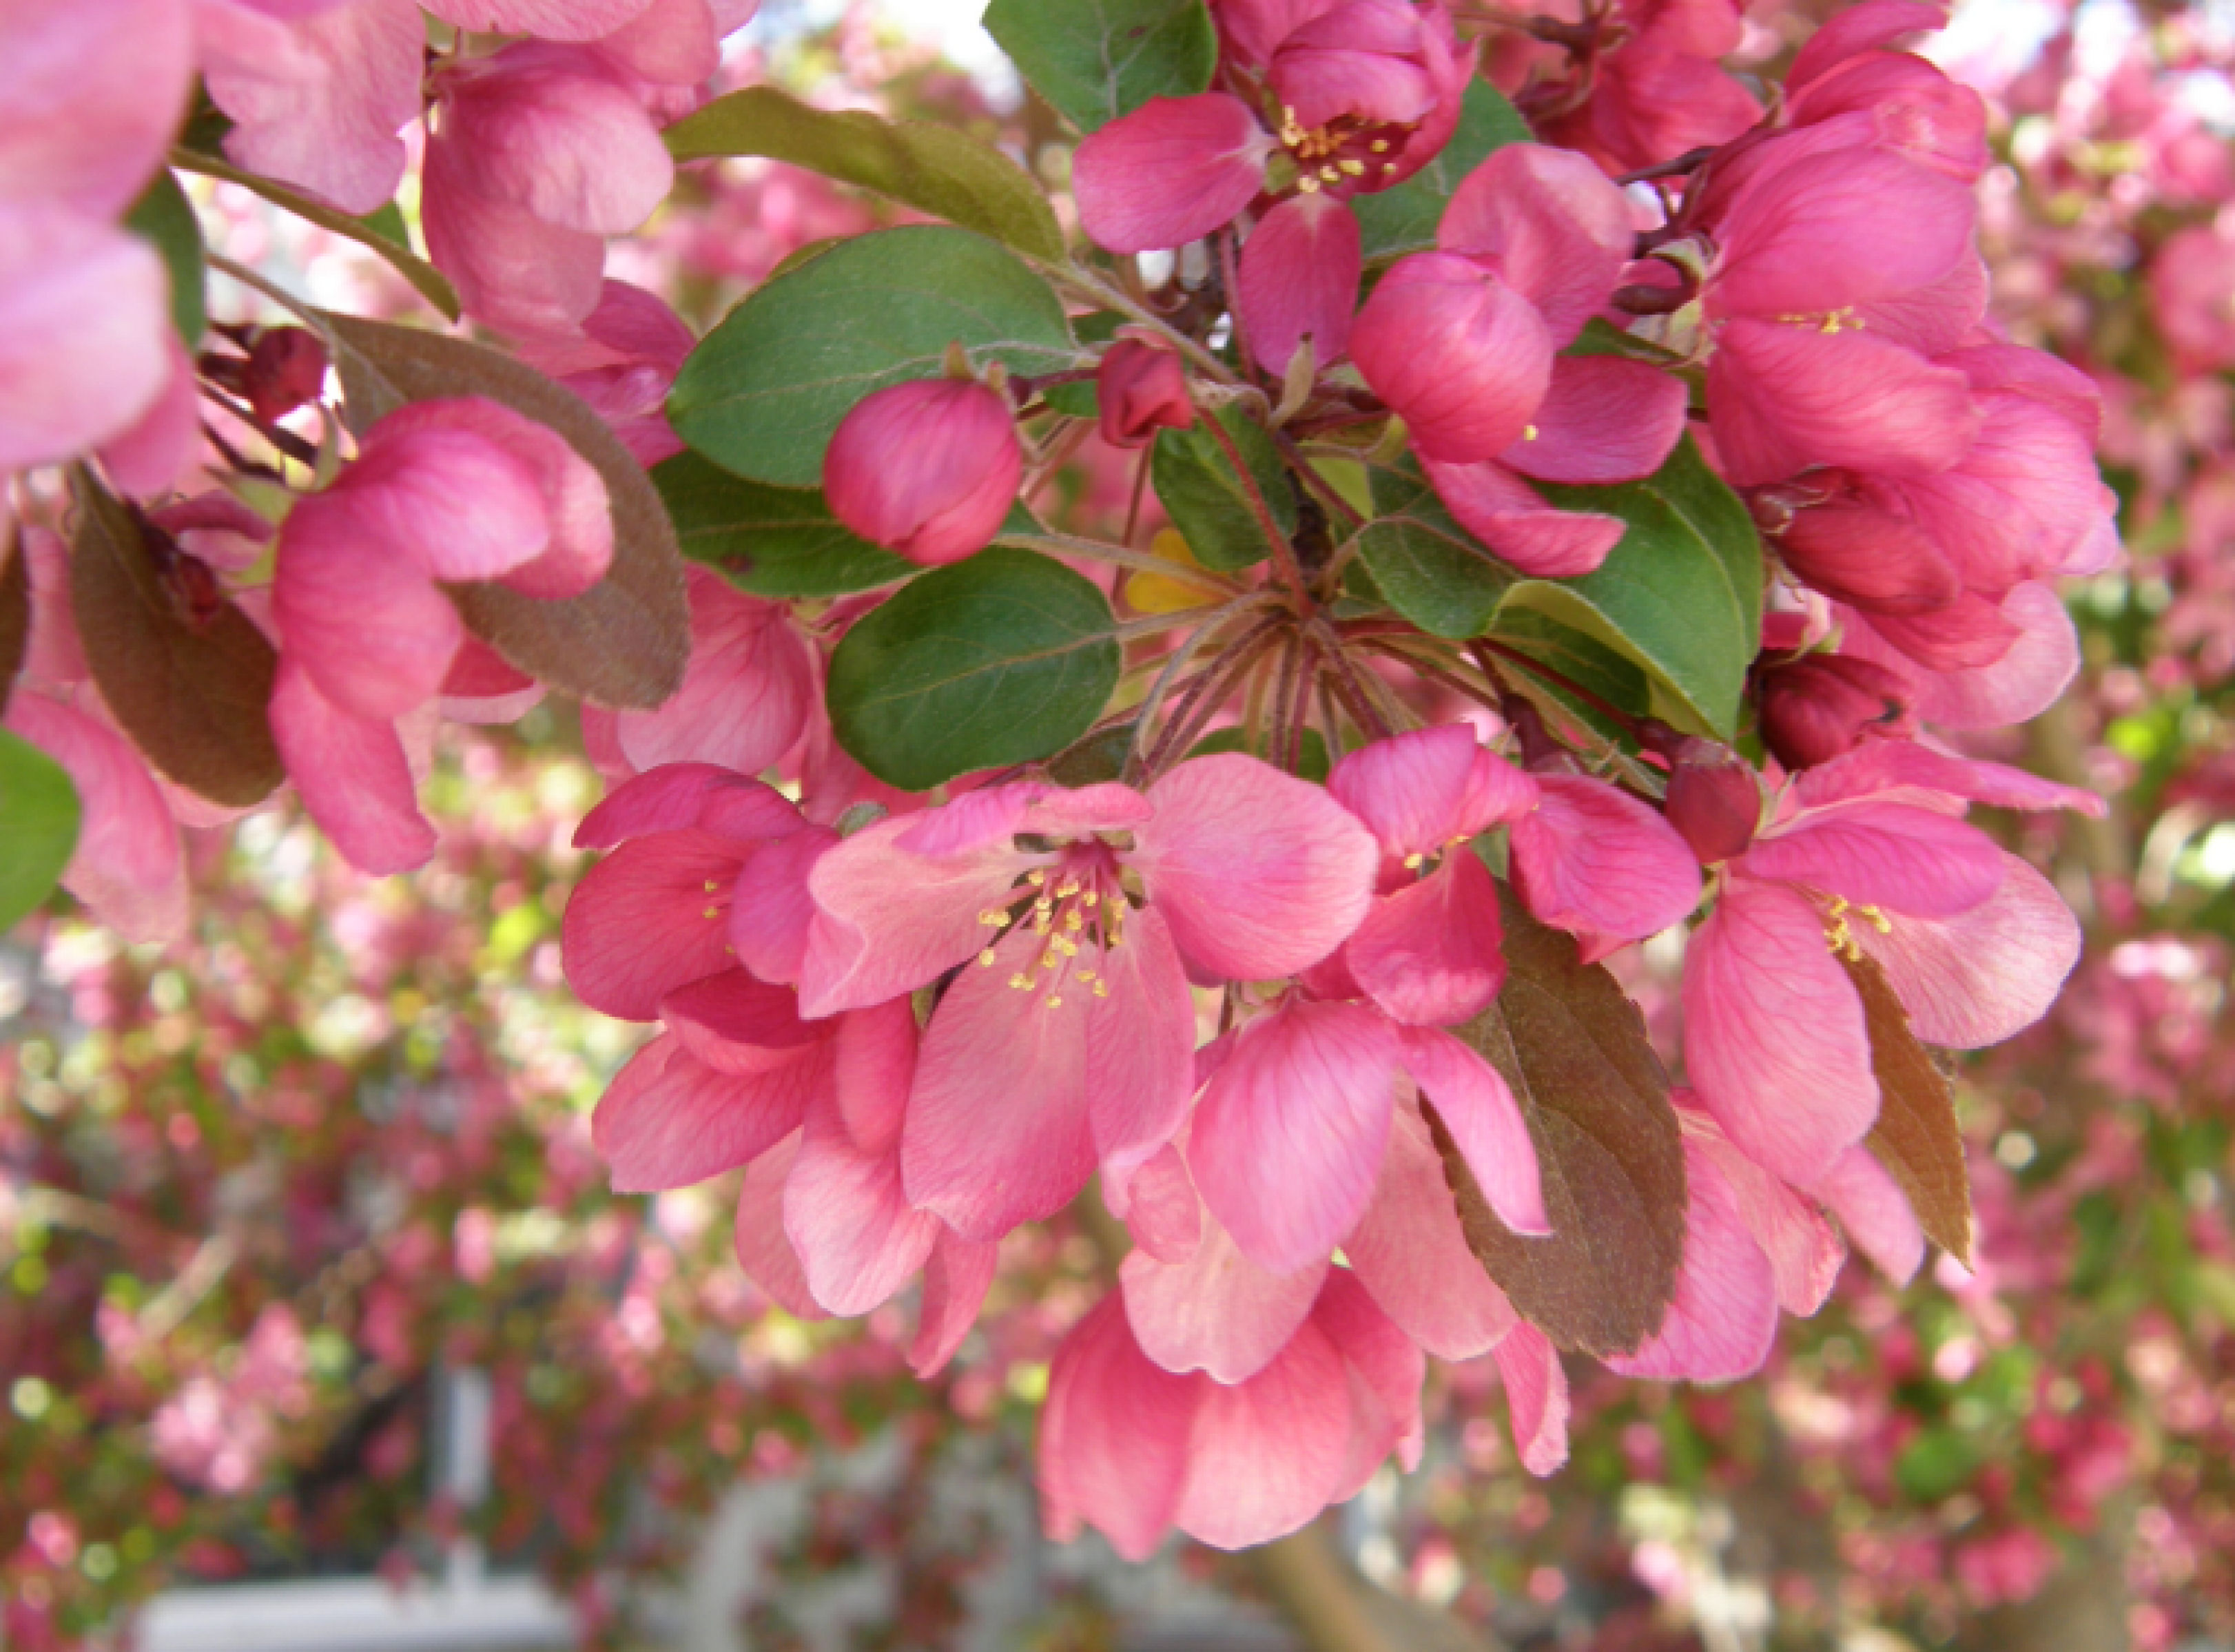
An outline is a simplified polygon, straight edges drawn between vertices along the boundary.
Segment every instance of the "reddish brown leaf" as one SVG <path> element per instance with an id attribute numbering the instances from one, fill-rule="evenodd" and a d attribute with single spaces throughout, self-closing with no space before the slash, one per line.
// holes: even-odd
<path id="1" fill-rule="evenodd" d="M 11 687 L 27 656 L 30 620 L 30 603 L 27 560 L 22 546 L 20 529 L 11 520 L 0 524 L 0 712 L 4 711 Z"/>
<path id="2" fill-rule="evenodd" d="M 245 807 L 260 802 L 285 779 L 285 770 L 266 718 L 278 658 L 261 632 L 232 601 L 215 593 L 200 612 L 189 613 L 161 573 L 139 518 L 81 467 L 70 475 L 75 521 L 69 569 L 72 612 L 95 681 L 120 725 L 154 767 L 174 782 L 221 805 Z"/>
<path id="3" fill-rule="evenodd" d="M 1863 1003 L 1881 1096 L 1880 1113 L 1865 1144 L 1892 1175 L 1911 1204 L 1926 1235 L 1968 1266 L 1974 1226 L 1967 1168 L 1949 1078 L 1934 1056 L 1912 1033 L 1905 1012 L 1881 967 L 1866 954 L 1842 958 Z"/>
<path id="4" fill-rule="evenodd" d="M 598 470 L 608 490 L 615 530 L 614 559 L 606 579 L 580 597 L 554 601 L 528 598 L 494 583 L 447 587 L 469 626 L 518 667 L 554 687 L 605 706 L 657 706 L 678 688 L 690 649 L 683 563 L 668 513 L 646 475 L 599 416 L 570 391 L 517 359 L 476 344 L 424 331 L 343 315 L 327 315 L 351 429 L 361 435 L 377 418 L 409 402 L 459 396 L 487 397 L 557 430 Z"/>
<path id="5" fill-rule="evenodd" d="M 1455 1032 L 1498 1069 L 1521 1103 L 1539 1158 L 1553 1235 L 1532 1239 L 1514 1235 L 1493 1215 L 1429 1103 L 1426 1107 L 1471 1248 L 1517 1308 L 1562 1348 L 1599 1354 L 1629 1353 L 1658 1329 L 1672 1299 L 1684 1241 L 1687 1190 L 1684 1164 L 1666 1074 L 1650 1046 L 1639 1011 L 1604 968 L 1580 964 L 1574 939 L 1537 922 L 1501 885 L 1509 976 L 1496 1005 Z"/>

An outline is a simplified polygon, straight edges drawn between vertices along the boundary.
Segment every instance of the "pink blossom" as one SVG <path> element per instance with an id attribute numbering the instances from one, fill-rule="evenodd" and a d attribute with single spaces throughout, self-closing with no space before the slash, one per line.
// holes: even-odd
<path id="1" fill-rule="evenodd" d="M 1831 761 L 1872 738 L 1906 738 L 1914 733 L 1914 720 L 1909 714 L 1911 692 L 1904 678 L 1863 657 L 1818 652 L 1781 664 L 1765 659 L 1761 672 L 1760 730 L 1765 744 L 1786 767 L 1797 770 Z M 1702 854 L 1703 861 L 1729 857 Z"/>
<path id="2" fill-rule="evenodd" d="M 466 398 L 410 403 L 368 430 L 356 459 L 330 488 L 298 502 L 280 533 L 271 604 L 283 659 L 272 711 L 275 738 L 305 804 L 353 864 L 383 873 L 419 864 L 432 849 L 432 831 L 418 816 L 397 720 L 442 692 L 465 636 L 462 620 L 436 581 L 495 580 L 534 597 L 577 594 L 602 577 L 612 555 L 612 525 L 603 483 L 557 434 L 491 402 Z"/>
<path id="3" fill-rule="evenodd" d="M 598 306 L 582 321 L 580 333 L 523 338 L 518 344 L 521 357 L 582 397 L 612 428 L 638 462 L 648 469 L 685 449 L 666 421 L 665 403 L 674 377 L 697 342 L 690 329 L 663 300 L 640 288 L 609 279 L 603 283 Z"/>
<path id="4" fill-rule="evenodd" d="M 1063 1206 L 1100 1161 L 1122 1173 L 1146 1159 L 1176 1129 L 1191 1092 L 1195 1020 L 1188 970 L 1222 979 L 1275 979 L 1318 961 L 1350 934 L 1367 902 L 1374 851 L 1367 833 L 1319 789 L 1230 753 L 1184 762 L 1142 793 L 1114 783 L 1068 791 L 1035 782 L 987 788 L 934 810 L 873 823 L 821 856 L 807 880 L 816 907 L 800 977 L 803 1007 L 815 1016 L 885 1001 L 968 962 L 945 993 L 928 1028 L 902 1137 L 902 1164 L 908 1196 L 972 1237 L 991 1238 Z"/>
<path id="5" fill-rule="evenodd" d="M 1737 51 L 1744 34 L 1740 10 L 1728 0 L 1622 0 L 1610 15 L 1625 25 L 1627 36 L 1607 41 L 1593 59 L 1588 96 L 1577 109 L 1536 122 L 1546 140 L 1587 154 L 1609 173 L 1619 174 L 1666 161 L 1695 148 L 1729 142 L 1754 125 L 1761 113 L 1759 102 L 1720 62 Z"/>
<path id="6" fill-rule="evenodd" d="M 1243 1548 L 1295 1531 L 1327 1505 L 1348 1499 L 1393 1452 L 1407 1467 L 1417 1463 L 1423 1441 L 1418 1397 L 1425 1365 L 1419 1348 L 1390 1322 L 1347 1271 L 1330 1271 L 1309 1314 L 1275 1357 L 1246 1381 L 1223 1386 L 1207 1374 L 1173 1375 L 1147 1358 L 1132 1335 L 1120 1296 L 1109 1296 L 1075 1327 L 1056 1354 L 1041 1424 L 1039 1471 L 1044 1523 L 1051 1536 L 1066 1539 L 1092 1524 L 1129 1559 L 1145 1559 L 1173 1526 L 1216 1548 Z"/>
<path id="7" fill-rule="evenodd" d="M 2070 800 L 2039 782 L 1899 743 L 1878 743 L 1810 770 L 1797 782 L 1775 822 L 1722 869 L 1719 902 L 1688 947 L 1682 987 L 1686 1065 L 1702 1103 L 1740 1150 L 1798 1187 L 1812 1186 L 1872 1125 L 1879 1101 L 1860 1001 L 1838 955 L 1867 954 L 1879 963 L 1922 1039 L 1962 1048 L 2005 1038 L 2044 1012 L 2078 954 L 2078 926 L 2038 872 L 1956 817 L 1966 798 L 2041 808 Z"/>
<path id="8" fill-rule="evenodd" d="M 1011 405 L 1004 393 L 976 381 L 951 379 L 915 380 L 873 392 L 851 409 L 832 435 L 823 462 L 823 488 L 834 514 L 858 534 L 925 567 L 961 560 L 990 543 L 1014 502 L 1024 469 Z"/>
<path id="9" fill-rule="evenodd" d="M 1104 353 L 1096 376 L 1102 438 L 1111 446 L 1128 449 L 1145 446 L 1160 429 L 1188 429 L 1196 417 L 1189 395 L 1185 369 L 1175 352 L 1137 338 L 1121 338 Z"/>

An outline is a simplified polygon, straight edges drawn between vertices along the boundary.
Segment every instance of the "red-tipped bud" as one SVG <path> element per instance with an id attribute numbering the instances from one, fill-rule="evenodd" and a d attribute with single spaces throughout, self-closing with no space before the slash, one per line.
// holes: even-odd
<path id="1" fill-rule="evenodd" d="M 1734 858 L 1750 844 L 1760 822 L 1761 794 L 1754 770 L 1727 749 L 1697 739 L 1684 742 L 1669 781 L 1665 808 L 1667 821 L 1681 836 L 1704 866 Z"/>
<path id="2" fill-rule="evenodd" d="M 328 362 L 325 348 L 316 334 L 299 327 L 277 327 L 262 331 L 253 342 L 242 377 L 242 392 L 257 417 L 271 423 L 318 398 L 323 389 Z"/>
<path id="3" fill-rule="evenodd" d="M 1193 425 L 1196 413 L 1189 397 L 1184 370 L 1176 354 L 1133 338 L 1122 338 L 1111 345 L 1101 361 L 1098 381 L 1101 435 L 1116 448 L 1134 449 L 1150 442 L 1159 428 L 1186 429 Z"/>
<path id="4" fill-rule="evenodd" d="M 1008 402 L 1000 393 L 974 380 L 945 378 L 907 383 L 872 393 L 849 412 L 832 436 L 823 467 L 825 494 L 834 514 L 855 533 L 924 567 L 938 566 L 965 559 L 989 544 L 1010 509 L 1022 478 L 1023 459 Z"/>
<path id="5" fill-rule="evenodd" d="M 1817 654 L 1764 672 L 1760 724 L 1765 744 L 1787 768 L 1800 769 L 1825 763 L 1849 751 L 1873 733 L 1907 733 L 1911 721 L 1907 685 L 1886 668 L 1852 656 Z"/>

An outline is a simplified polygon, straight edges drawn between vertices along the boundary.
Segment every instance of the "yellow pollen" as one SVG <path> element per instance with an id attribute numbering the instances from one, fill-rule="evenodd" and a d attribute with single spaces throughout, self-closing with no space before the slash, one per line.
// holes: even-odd
<path id="1" fill-rule="evenodd" d="M 1034 901 L 1033 905 L 1034 910 L 1039 913 L 1046 913 L 1052 910 L 1053 903 L 1052 897 L 1043 895 Z"/>
<path id="2" fill-rule="evenodd" d="M 718 908 L 710 906 L 705 909 L 703 915 L 707 920 L 716 920 L 719 915 Z"/>
<path id="3" fill-rule="evenodd" d="M 1393 161 L 1383 162 L 1381 169 L 1384 174 L 1393 174 L 1399 169 L 1396 162 Z"/>
<path id="4" fill-rule="evenodd" d="M 1059 995 L 1051 995 L 1045 1001 L 1045 1007 L 1050 1010 L 1054 1010 L 1060 1007 L 1062 1000 Z"/>
<path id="5" fill-rule="evenodd" d="M 1369 145 L 1370 152 L 1378 154 L 1384 154 L 1389 151 L 1390 144 L 1386 139 L 1374 139 Z"/>
<path id="6" fill-rule="evenodd" d="M 1044 935 L 1049 932 L 1052 921 L 1050 914 L 1045 912 L 1036 914 L 1032 925 L 1034 934 Z"/>
<path id="7" fill-rule="evenodd" d="M 1066 912 L 1064 927 L 1068 931 L 1076 933 L 1083 929 L 1085 921 L 1084 915 L 1081 912 L 1075 908 Z"/>
<path id="8" fill-rule="evenodd" d="M 1092 982 L 1092 990 L 1095 997 L 1102 999 L 1107 999 L 1109 995 L 1108 988 L 1105 983 L 1098 980 Z"/>
<path id="9" fill-rule="evenodd" d="M 1035 869 L 1027 874 L 1027 882 L 1034 888 L 1043 887 L 1045 881 L 1045 875 L 1043 870 Z"/>
<path id="10" fill-rule="evenodd" d="M 1301 193 L 1309 194 L 1318 193 L 1321 187 L 1320 180 L 1316 177 L 1307 175 L 1299 179 L 1298 187 Z"/>
<path id="11" fill-rule="evenodd" d="M 1100 898 L 1098 891 L 1090 889 L 1085 892 L 1082 897 L 1084 905 L 1090 909 L 1097 906 Z"/>
<path id="12" fill-rule="evenodd" d="M 1891 934 L 1893 927 L 1890 919 L 1881 909 L 1875 906 L 1862 906 L 1855 908 L 1880 934 Z"/>
<path id="13" fill-rule="evenodd" d="M 1006 914 L 999 910 L 987 910 L 980 913 L 978 920 L 980 925 L 989 927 L 999 927 L 1006 921 Z"/>
<path id="14" fill-rule="evenodd" d="M 1524 441 L 1533 441 L 1538 439 L 1540 433 L 1539 427 L 1532 423 L 1524 426 L 1523 436 Z"/>
<path id="15" fill-rule="evenodd" d="M 1086 982 L 1091 982 L 1096 979 L 1095 971 L 1082 968 L 1075 972 L 1077 980 Z"/>
<path id="16" fill-rule="evenodd" d="M 1402 863 L 1406 869 L 1416 869 L 1424 863 L 1426 856 L 1417 852 L 1405 856 Z"/>
<path id="17" fill-rule="evenodd" d="M 717 893 L 719 887 L 718 881 L 710 879 L 705 882 L 705 892 L 710 895 Z"/>
<path id="18" fill-rule="evenodd" d="M 995 961 L 994 950 L 989 947 L 981 951 L 978 956 L 978 962 L 981 967 L 993 967 Z"/>
<path id="19" fill-rule="evenodd" d="M 1366 172 L 1365 163 L 1354 158 L 1343 158 L 1338 164 L 1341 172 L 1351 176 L 1360 176 Z"/>
<path id="20" fill-rule="evenodd" d="M 1055 947 L 1052 947 L 1040 956 L 1035 967 L 1044 969 L 1052 969 L 1058 967 L 1061 960 L 1060 953 Z"/>
<path id="21" fill-rule="evenodd" d="M 1056 891 L 1057 898 L 1068 899 L 1078 894 L 1080 886 L 1074 879 L 1067 882 Z"/>
<path id="22" fill-rule="evenodd" d="M 1021 973 L 1013 974 L 1008 984 L 1011 988 L 1020 990 L 1029 990 L 1032 985 L 1032 981 Z"/>
<path id="23" fill-rule="evenodd" d="M 1327 183 L 1337 183 L 1341 180 L 1342 174 L 1335 166 L 1323 166 L 1320 170 L 1320 177 Z"/>

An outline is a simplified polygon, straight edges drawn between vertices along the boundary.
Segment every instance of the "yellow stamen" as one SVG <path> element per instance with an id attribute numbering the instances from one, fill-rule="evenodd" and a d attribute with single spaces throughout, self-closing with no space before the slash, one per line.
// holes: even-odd
<path id="1" fill-rule="evenodd" d="M 1036 869 L 1027 873 L 1026 882 L 1034 888 L 1043 887 L 1046 879 L 1044 870 Z"/>
<path id="2" fill-rule="evenodd" d="M 978 962 L 981 967 L 993 967 L 995 961 L 995 954 L 993 948 L 986 948 L 978 954 Z"/>
<path id="3" fill-rule="evenodd" d="M 1404 857 L 1402 864 L 1406 869 L 1416 869 L 1423 864 L 1426 857 L 1424 854 L 1415 852 Z"/>
<path id="4" fill-rule="evenodd" d="M 1305 194 L 1314 194 L 1319 193 L 1321 187 L 1318 178 L 1308 175 L 1299 178 L 1298 186 L 1300 192 Z"/>
<path id="5" fill-rule="evenodd" d="M 1052 995 L 1045 1000 L 1045 1007 L 1050 1010 L 1054 1010 L 1060 1007 L 1062 1001 L 1061 997 L 1055 995 Z"/>

